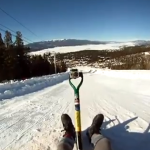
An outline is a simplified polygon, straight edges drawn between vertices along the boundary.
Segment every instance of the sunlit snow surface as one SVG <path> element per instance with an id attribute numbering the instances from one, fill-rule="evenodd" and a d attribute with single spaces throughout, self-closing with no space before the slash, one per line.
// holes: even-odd
<path id="1" fill-rule="evenodd" d="M 84 147 L 85 150 L 92 150 L 85 135 L 85 131 L 89 127 L 94 116 L 99 113 L 103 113 L 105 117 L 105 120 L 102 127 L 102 133 L 111 140 L 112 146 L 114 150 L 150 150 L 150 131 L 149 133 L 150 123 L 150 71 L 122 71 L 100 70 L 94 69 L 87 67 L 77 67 L 84 72 L 84 81 L 80 91 L 81 109 L 81 113 Z M 8 83 L 0 85 L 0 149 L 3 150 L 56 150 L 57 143 L 61 138 L 63 134 L 61 131 L 62 129 L 62 125 L 60 119 L 61 113 L 68 113 L 72 118 L 74 123 L 74 93 L 68 82 L 68 72 L 62 74 L 29 79 L 24 81 Z M 73 81 L 76 86 L 80 79 Z"/>

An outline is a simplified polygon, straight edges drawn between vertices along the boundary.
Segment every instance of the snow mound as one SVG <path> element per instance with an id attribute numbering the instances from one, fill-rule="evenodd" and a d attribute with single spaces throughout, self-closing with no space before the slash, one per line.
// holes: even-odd
<path id="1" fill-rule="evenodd" d="M 68 73 L 66 72 L 67 73 L 63 73 L 55 75 L 50 75 L 46 76 L 38 77 L 33 78 L 19 81 L 13 82 L 8 83 L 0 84 L 0 101 L 4 99 L 7 99 L 12 98 L 16 96 L 19 96 L 33 92 L 35 92 L 42 89 L 47 87 L 52 86 L 59 83 L 64 81 L 64 80 L 68 79 Z"/>

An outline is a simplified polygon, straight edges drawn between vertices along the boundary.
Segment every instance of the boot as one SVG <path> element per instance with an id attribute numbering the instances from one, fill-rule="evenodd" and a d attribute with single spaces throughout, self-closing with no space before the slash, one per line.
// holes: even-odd
<path id="1" fill-rule="evenodd" d="M 62 114 L 61 119 L 63 126 L 64 130 L 62 130 L 66 132 L 65 133 L 63 136 L 64 137 L 71 137 L 75 140 L 76 135 L 74 126 L 70 117 L 68 114 Z"/>
<path id="2" fill-rule="evenodd" d="M 89 139 L 91 143 L 91 137 L 92 139 L 93 134 L 101 134 L 101 129 L 100 129 L 103 123 L 104 117 L 104 115 L 103 114 L 99 114 L 95 116 L 90 127 L 89 128 L 87 134 L 89 138 Z"/>

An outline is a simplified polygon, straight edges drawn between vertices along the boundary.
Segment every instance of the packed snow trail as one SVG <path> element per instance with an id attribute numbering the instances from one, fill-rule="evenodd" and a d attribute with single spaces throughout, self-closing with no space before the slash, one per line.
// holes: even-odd
<path id="1" fill-rule="evenodd" d="M 150 150 L 150 131 L 149 133 L 150 125 L 150 80 L 138 79 L 115 78 L 104 74 L 86 73 L 88 74 L 84 74 L 84 81 L 80 91 L 81 107 L 81 114 L 83 135 L 86 139 L 84 130 L 85 130 L 89 127 L 94 116 L 99 113 L 103 113 L 105 117 L 105 121 L 103 125 L 103 134 L 112 140 L 113 150 Z M 18 97 L 15 97 L 10 100 L 8 100 L 0 106 L 0 146 L 1 150 L 48 150 L 55 149 L 58 142 L 62 136 L 62 125 L 60 119 L 61 113 L 68 113 L 72 118 L 74 123 L 74 93 L 67 80 L 61 83 L 44 89 L 43 90 Z M 88 144 L 84 141 L 84 150 L 91 150 Z M 74 83 L 78 83 L 80 81 L 75 79 Z"/>

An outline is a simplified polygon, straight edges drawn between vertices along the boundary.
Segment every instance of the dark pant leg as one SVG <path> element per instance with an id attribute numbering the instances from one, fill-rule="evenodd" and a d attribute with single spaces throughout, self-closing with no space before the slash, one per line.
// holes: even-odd
<path id="1" fill-rule="evenodd" d="M 73 150 L 75 141 L 74 140 L 73 138 L 63 137 L 59 143 L 57 147 L 57 150 Z"/>

